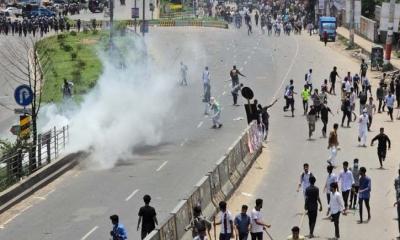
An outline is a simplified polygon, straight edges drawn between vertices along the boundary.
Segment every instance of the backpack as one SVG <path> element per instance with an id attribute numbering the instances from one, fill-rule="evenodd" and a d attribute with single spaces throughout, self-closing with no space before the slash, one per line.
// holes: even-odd
<path id="1" fill-rule="evenodd" d="M 206 230 L 211 228 L 211 225 L 203 218 L 205 217 L 198 217 L 193 219 L 193 231 L 195 234 L 196 236 L 199 232 L 199 230 L 203 229 L 207 229 Z"/>
<path id="2" fill-rule="evenodd" d="M 304 176 L 304 171 L 301 175 L 301 179 L 303 180 Z M 313 175 L 310 171 L 310 179 Z"/>

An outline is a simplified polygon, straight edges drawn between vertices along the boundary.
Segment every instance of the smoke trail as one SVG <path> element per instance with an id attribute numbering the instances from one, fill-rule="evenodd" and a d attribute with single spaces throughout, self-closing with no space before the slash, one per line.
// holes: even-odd
<path id="1" fill-rule="evenodd" d="M 57 117 L 55 106 L 47 106 L 42 115 L 42 123 L 51 118 L 46 127 L 53 126 L 56 118 L 58 123 L 69 123 L 70 129 L 70 140 L 67 151 L 72 152 L 90 149 L 91 154 L 88 166 L 92 168 L 112 168 L 118 160 L 128 158 L 132 152 L 132 147 L 139 144 L 156 145 L 161 141 L 163 122 L 170 113 L 174 97 L 173 91 L 176 81 L 174 75 L 166 73 L 164 68 L 155 63 L 148 54 L 144 42 L 132 36 L 117 38 L 117 50 L 122 54 L 110 54 L 99 50 L 99 54 L 103 65 L 103 73 L 98 81 L 96 86 L 91 92 L 84 96 L 84 100 L 76 109 L 70 106 L 68 113 Z"/>

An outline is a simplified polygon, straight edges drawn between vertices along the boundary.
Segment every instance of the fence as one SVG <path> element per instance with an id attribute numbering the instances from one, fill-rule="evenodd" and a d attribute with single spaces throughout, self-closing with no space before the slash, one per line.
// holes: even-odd
<path id="1" fill-rule="evenodd" d="M 172 240 L 191 239 L 191 233 L 184 231 L 185 226 L 189 225 L 193 217 L 192 210 L 194 206 L 201 206 L 204 215 L 211 219 L 216 212 L 219 201 L 227 200 L 231 195 L 245 175 L 253 162 L 254 162 L 261 152 L 262 146 L 262 134 L 257 126 L 256 122 L 252 122 L 232 145 L 228 150 L 226 154 L 218 160 L 214 169 L 205 176 L 196 184 L 189 197 L 180 201 L 171 213 L 169 218 L 164 222 L 158 230 L 154 230 L 145 240 Z"/>
<path id="2" fill-rule="evenodd" d="M 1 191 L 18 182 L 23 178 L 31 174 L 41 168 L 49 164 L 59 156 L 61 150 L 65 148 L 65 146 L 68 142 L 69 137 L 68 130 L 68 126 L 58 129 L 54 128 L 54 129 L 38 135 L 38 141 L 36 146 L 32 146 L 30 147 L 26 146 L 16 149 L 13 153 L 5 155 L 0 158 L 0 191 Z"/>

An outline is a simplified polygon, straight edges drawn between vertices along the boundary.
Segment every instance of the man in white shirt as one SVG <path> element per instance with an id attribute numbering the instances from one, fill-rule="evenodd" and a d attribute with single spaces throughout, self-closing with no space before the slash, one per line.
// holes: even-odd
<path id="1" fill-rule="evenodd" d="M 306 83 L 309 87 L 311 93 L 313 88 L 312 85 L 312 69 L 309 69 L 309 72 L 307 74 Z"/>
<path id="2" fill-rule="evenodd" d="M 354 180 L 352 172 L 348 170 L 348 162 L 346 161 L 344 162 L 343 163 L 343 170 L 340 172 L 339 176 L 338 181 L 340 181 L 342 194 L 344 202 L 345 209 L 344 212 L 346 212 L 348 208 L 348 200 L 349 194 L 353 184 L 354 184 Z"/>
<path id="3" fill-rule="evenodd" d="M 335 173 L 333 173 L 333 168 L 335 168 L 331 165 L 330 165 L 326 167 L 328 168 L 327 169 L 328 175 L 326 181 L 325 187 L 324 188 L 324 192 L 326 192 L 327 199 L 327 203 L 329 206 L 330 202 L 331 187 L 330 187 L 332 183 L 337 183 L 337 177 Z M 328 207 L 327 215 L 329 214 L 330 210 Z"/>
<path id="4" fill-rule="evenodd" d="M 298 185 L 297 192 L 299 192 L 300 188 L 301 186 L 302 188 L 304 197 L 305 191 L 310 185 L 309 178 L 314 175 L 309 171 L 309 165 L 308 163 L 304 163 L 303 167 L 304 171 L 301 175 L 300 177 L 300 181 Z"/>
<path id="5" fill-rule="evenodd" d="M 346 93 L 350 93 L 351 91 L 352 85 L 348 79 L 346 77 L 345 82 L 345 91 Z"/>
<path id="6" fill-rule="evenodd" d="M 338 184 L 336 183 L 332 183 L 330 187 L 331 187 L 330 205 L 329 205 L 331 217 L 334 224 L 335 230 L 335 235 L 336 239 L 340 238 L 339 225 L 339 218 L 342 211 L 344 215 L 346 215 L 343 204 L 343 199 L 339 192 L 338 191 Z"/>
<path id="7" fill-rule="evenodd" d="M 360 142 L 360 146 L 365 147 L 366 147 L 367 133 L 368 131 L 369 119 L 367 111 L 367 109 L 365 109 L 364 108 L 362 116 L 361 114 L 358 121 L 359 125 L 359 132 L 358 141 Z"/>
<path id="8" fill-rule="evenodd" d="M 393 112 L 394 104 L 396 100 L 396 99 L 392 92 L 389 91 L 389 93 L 385 98 L 385 102 L 388 109 L 388 114 L 390 117 L 392 122 L 393 120 Z"/>
<path id="9" fill-rule="evenodd" d="M 216 225 L 221 225 L 220 232 L 219 240 L 230 240 L 231 238 L 235 238 L 233 228 L 233 218 L 231 213 L 227 209 L 227 205 L 225 201 L 221 201 L 219 204 L 220 214 L 220 221 L 214 223 L 214 229 Z"/>
<path id="10" fill-rule="evenodd" d="M 270 225 L 266 224 L 262 221 L 262 214 L 260 211 L 262 207 L 263 201 L 262 199 L 256 199 L 256 205 L 254 209 L 252 210 L 251 215 L 251 232 L 250 230 L 251 238 L 253 240 L 263 240 L 263 230 L 267 228 L 270 228 Z"/>
<path id="11" fill-rule="evenodd" d="M 206 65 L 205 69 L 202 74 L 203 88 L 204 93 L 204 97 L 203 101 L 205 102 L 209 102 L 210 94 L 210 73 L 207 66 Z"/>

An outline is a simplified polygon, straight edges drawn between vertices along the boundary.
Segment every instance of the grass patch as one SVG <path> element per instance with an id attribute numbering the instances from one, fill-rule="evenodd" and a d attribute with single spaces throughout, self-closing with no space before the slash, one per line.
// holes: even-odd
<path id="1" fill-rule="evenodd" d="M 66 33 L 44 39 L 37 43 L 39 55 L 47 51 L 48 55 L 52 64 L 48 71 L 45 74 L 45 79 L 42 97 L 42 101 L 45 103 L 62 101 L 62 92 L 63 80 L 64 78 L 74 83 L 74 89 L 73 87 L 74 96 L 79 98 L 79 96 L 86 93 L 90 89 L 95 86 L 95 84 L 102 72 L 102 65 L 96 51 L 96 46 L 102 39 L 107 37 L 107 33 L 103 32 L 98 32 L 95 34 L 91 32 L 82 32 L 80 33 L 72 32 L 70 33 Z"/>

